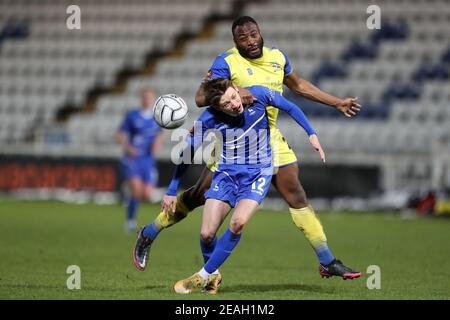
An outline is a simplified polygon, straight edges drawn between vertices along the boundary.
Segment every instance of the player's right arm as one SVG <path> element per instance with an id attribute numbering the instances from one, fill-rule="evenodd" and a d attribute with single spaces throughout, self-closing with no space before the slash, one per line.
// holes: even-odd
<path id="1" fill-rule="evenodd" d="M 188 153 L 191 155 L 189 163 L 183 162 L 179 163 L 181 164 L 176 165 L 172 179 L 167 190 L 166 194 L 163 198 L 161 204 L 161 210 L 167 213 L 175 213 L 177 201 L 177 191 L 180 185 L 181 179 L 189 167 L 192 161 L 195 150 L 192 139 L 188 135 L 187 140 L 188 144 L 183 150 L 180 154 L 180 159 L 184 159 L 184 154 Z"/>
<path id="2" fill-rule="evenodd" d="M 186 172 L 192 162 L 195 152 L 200 146 L 202 143 L 204 134 L 209 127 L 209 121 L 208 117 L 209 113 L 205 111 L 194 124 L 194 128 L 190 135 L 186 137 L 187 145 L 180 154 L 180 159 L 184 159 L 184 154 L 189 154 L 190 158 L 187 163 L 183 161 L 181 163 L 177 164 L 171 181 L 165 196 L 164 196 L 162 201 L 161 206 L 162 211 L 169 213 L 175 213 L 177 200 L 177 192 L 182 178 Z"/>
<path id="3" fill-rule="evenodd" d="M 177 199 L 177 190 L 179 186 L 182 177 L 187 170 L 190 164 L 185 163 L 181 163 L 176 166 L 174 174 L 167 191 L 166 194 L 163 198 L 161 204 L 161 210 L 167 213 L 175 213 L 176 209 Z M 183 155 L 181 153 L 181 158 Z"/>
<path id="4" fill-rule="evenodd" d="M 210 104 L 206 101 L 206 97 L 203 85 L 206 81 L 218 78 L 223 78 L 231 80 L 230 68 L 228 64 L 224 58 L 224 54 L 223 54 L 216 57 L 210 69 L 205 77 L 202 82 L 196 93 L 195 100 L 198 107 L 204 107 Z M 244 105 L 248 105 L 253 103 L 255 99 L 251 93 L 247 89 L 239 87 L 239 93 L 241 97 L 242 101 Z"/>
<path id="5" fill-rule="evenodd" d="M 117 143 L 122 147 L 125 152 L 125 153 L 134 158 L 138 155 L 136 148 L 129 144 L 128 139 L 128 134 L 130 134 L 131 126 L 131 120 L 130 115 L 131 114 L 127 113 L 119 129 L 115 134 L 114 137 Z"/>

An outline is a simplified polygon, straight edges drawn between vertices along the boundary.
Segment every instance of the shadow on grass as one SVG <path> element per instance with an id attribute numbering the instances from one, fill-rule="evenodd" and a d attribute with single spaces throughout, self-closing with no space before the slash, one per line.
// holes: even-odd
<path id="1" fill-rule="evenodd" d="M 63 287 L 59 285 L 53 285 L 37 284 L 33 284 L 25 283 L 23 284 L 2 284 L 1 283 L 0 288 L 20 289 L 61 289 L 65 287 Z"/>
<path id="2" fill-rule="evenodd" d="M 149 285 L 137 287 L 128 287 L 121 285 L 122 286 L 110 287 L 106 286 L 104 287 L 88 286 L 90 285 L 83 286 L 82 284 L 81 289 L 84 291 L 95 291 L 104 292 L 127 291 L 145 290 L 164 289 L 168 286 L 160 284 L 162 285 Z M 45 289 L 50 290 L 48 289 L 61 290 L 68 290 L 66 286 L 57 285 L 35 284 L 26 283 L 20 284 L 14 283 L 16 284 L 1 284 L 0 288 L 11 289 Z M 75 293 L 79 290 L 74 290 Z"/>
<path id="3" fill-rule="evenodd" d="M 299 291 L 319 293 L 334 293 L 334 288 L 325 288 L 317 285 L 299 284 L 239 284 L 241 285 L 222 286 L 220 291 L 224 293 L 247 292 L 261 292 L 284 291 Z"/>
<path id="4" fill-rule="evenodd" d="M 257 293 L 266 292 L 299 291 L 309 293 L 314 293 L 331 294 L 335 293 L 334 288 L 327 288 L 317 285 L 292 283 L 290 284 L 250 284 L 228 285 L 221 286 L 220 293 L 240 293 L 238 292 L 246 293 L 253 292 Z M 157 285 L 133 286 L 127 287 L 122 285 L 115 287 L 107 286 L 103 287 L 93 286 L 82 286 L 82 291 L 107 292 L 145 291 L 166 289 L 172 291 L 165 284 L 158 284 Z M 33 284 L 27 283 L 19 284 L 1 284 L 0 288 L 8 289 L 12 290 L 17 289 L 25 289 L 40 290 L 44 289 L 49 290 L 67 290 L 66 287 L 59 285 Z"/>

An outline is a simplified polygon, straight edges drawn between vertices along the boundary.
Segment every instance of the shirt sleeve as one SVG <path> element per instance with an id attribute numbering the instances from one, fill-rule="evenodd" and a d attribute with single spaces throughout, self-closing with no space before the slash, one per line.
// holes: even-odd
<path id="1" fill-rule="evenodd" d="M 293 72 L 293 68 L 288 57 L 287 56 L 284 52 L 280 50 L 280 51 L 283 55 L 285 59 L 284 74 L 285 77 L 291 73 Z"/>
<path id="2" fill-rule="evenodd" d="M 189 164 L 184 163 L 180 163 L 182 164 L 177 165 L 172 179 L 167 191 L 166 194 L 170 196 L 176 196 L 177 194 L 177 190 L 179 186 L 182 177 L 185 173 L 189 167 Z"/>
<path id="3" fill-rule="evenodd" d="M 127 113 L 124 118 L 119 128 L 119 131 L 122 132 L 129 134 L 131 133 L 131 118 L 130 113 Z"/>
<path id="4" fill-rule="evenodd" d="M 225 54 L 224 54 L 217 56 L 212 65 L 208 73 L 207 81 L 208 80 L 210 80 L 218 78 L 222 78 L 231 79 L 230 69 L 228 64 L 225 60 Z"/>
<path id="5" fill-rule="evenodd" d="M 288 113 L 306 132 L 309 136 L 316 133 L 306 116 L 300 108 L 296 105 L 285 98 L 277 91 L 267 89 L 267 95 L 268 103 L 273 106 Z"/>
<path id="6" fill-rule="evenodd" d="M 186 138 L 187 146 L 183 150 L 183 151 L 180 155 L 181 158 L 184 159 L 184 152 L 190 152 L 190 158 L 188 163 L 182 162 L 176 166 L 174 174 L 167 191 L 166 194 L 170 196 L 176 196 L 179 185 L 180 185 L 181 179 L 186 172 L 192 162 L 195 152 L 199 148 L 203 141 L 204 134 L 208 128 L 208 123 L 207 119 L 204 119 L 203 114 L 194 124 L 193 130 Z"/>

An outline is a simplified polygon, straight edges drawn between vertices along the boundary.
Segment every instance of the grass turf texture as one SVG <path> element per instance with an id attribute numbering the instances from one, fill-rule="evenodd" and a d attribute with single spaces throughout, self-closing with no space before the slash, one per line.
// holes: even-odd
<path id="1" fill-rule="evenodd" d="M 0 203 L 0 299 L 377 299 L 450 299 L 450 276 L 448 248 L 450 241 L 450 219 L 419 219 L 403 220 L 397 215 L 324 212 L 320 214 L 332 251 L 348 265 L 364 273 L 362 278 L 351 281 L 338 278 L 320 279 L 315 255 L 304 237 L 293 224 L 287 211 L 277 212 L 259 210 L 247 227 L 240 243 L 221 270 L 224 277 L 221 293 L 216 296 L 199 293 L 188 295 L 177 295 L 171 290 L 175 281 L 189 276 L 202 266 L 199 239 L 201 216 L 200 209 L 176 226 L 162 232 L 152 248 L 149 265 L 144 273 L 137 271 L 132 263 L 131 252 L 135 242 L 135 236 L 126 236 L 123 231 L 124 209 L 120 206 L 70 205 L 57 202 L 21 202 L 5 201 Z M 66 285 L 68 265 L 78 265 L 81 269 L 81 290 L 68 290 Z M 369 290 L 366 286 L 368 265 L 379 265 L 381 269 L 381 290 Z M 157 214 L 159 206 L 143 205 L 139 212 L 139 225 L 150 222 Z M 229 217 L 223 225 L 228 225 Z"/>

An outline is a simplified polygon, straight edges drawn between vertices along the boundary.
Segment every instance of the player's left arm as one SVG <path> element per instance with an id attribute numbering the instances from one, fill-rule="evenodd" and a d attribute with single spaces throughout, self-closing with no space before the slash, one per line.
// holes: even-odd
<path id="1" fill-rule="evenodd" d="M 310 100 L 314 101 L 334 107 L 345 116 L 350 118 L 358 113 L 361 109 L 361 105 L 357 101 L 357 97 L 351 97 L 342 99 L 325 92 L 320 89 L 307 80 L 299 77 L 294 71 L 285 76 L 283 83 L 290 89 L 297 94 Z"/>
<path id="2" fill-rule="evenodd" d="M 305 114 L 303 112 L 299 107 L 282 96 L 279 92 L 272 90 L 268 90 L 268 104 L 286 112 L 305 130 L 309 137 L 309 141 L 315 150 L 319 152 L 320 157 L 323 162 L 325 162 L 325 154 L 322 148 L 316 133 Z"/>
<path id="3" fill-rule="evenodd" d="M 152 146 L 152 154 L 154 155 L 160 150 L 165 138 L 164 132 L 161 129 L 158 133 Z"/>

